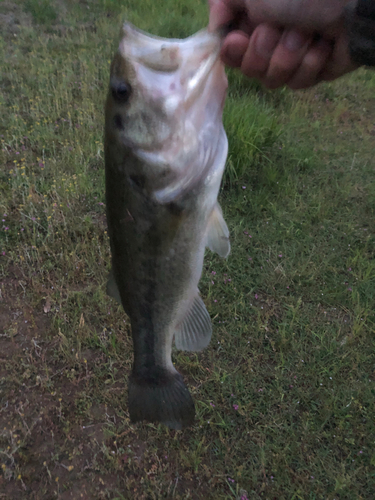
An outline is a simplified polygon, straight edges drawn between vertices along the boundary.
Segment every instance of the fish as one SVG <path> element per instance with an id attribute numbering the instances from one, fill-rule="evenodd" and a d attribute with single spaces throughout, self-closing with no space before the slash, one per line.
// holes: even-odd
<path id="1" fill-rule="evenodd" d="M 198 285 L 201 275 L 206 247 L 226 258 L 230 252 L 229 231 L 217 199 L 228 151 L 228 143 L 222 120 L 222 116 L 228 81 L 219 55 L 223 36 L 204 29 L 185 39 L 171 39 L 154 36 L 140 30 L 129 23 L 124 23 L 118 49 L 111 64 L 109 88 L 105 106 L 105 131 L 104 138 L 107 220 L 112 264 L 106 291 L 119 302 L 130 319 L 134 353 L 133 367 L 128 382 L 128 404 L 130 420 L 160 423 L 177 430 L 192 425 L 195 418 L 195 404 L 182 376 L 172 362 L 173 339 L 178 350 L 198 352 L 208 346 L 213 331 L 210 316 L 199 293 Z"/>

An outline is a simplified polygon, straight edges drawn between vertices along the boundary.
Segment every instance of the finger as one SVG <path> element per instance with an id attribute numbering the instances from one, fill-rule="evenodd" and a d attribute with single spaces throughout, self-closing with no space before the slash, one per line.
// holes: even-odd
<path id="1" fill-rule="evenodd" d="M 287 83 L 288 87 L 294 90 L 311 87 L 321 81 L 321 73 L 325 66 L 332 52 L 332 44 L 323 38 L 312 44 L 305 55 L 300 66 L 289 81 Z"/>
<path id="2" fill-rule="evenodd" d="M 223 43 L 223 46 L 221 52 L 221 58 L 223 62 L 229 66 L 234 67 L 240 67 L 248 46 L 249 44 L 250 37 L 241 31 L 233 31 L 228 35 Z"/>
<path id="3" fill-rule="evenodd" d="M 312 39 L 311 34 L 302 33 L 295 30 L 284 31 L 280 42 L 274 51 L 265 77 L 262 81 L 263 84 L 269 88 L 276 88 L 285 84 L 293 75 L 301 63 L 307 51 Z"/>
<path id="4" fill-rule="evenodd" d="M 233 20 L 235 16 L 235 12 L 225 1 L 219 0 L 208 0 L 210 10 L 209 17 L 209 23 L 208 27 L 209 31 L 214 31 L 221 26 L 229 23 Z"/>
<path id="5" fill-rule="evenodd" d="M 256 28 L 251 36 L 247 49 L 243 56 L 241 64 L 241 70 L 244 75 L 251 78 L 262 78 L 267 72 L 268 68 L 273 52 L 281 37 L 281 31 L 275 27 L 265 24 L 261 24 Z"/>
<path id="6" fill-rule="evenodd" d="M 358 68 L 357 64 L 353 63 L 350 57 L 348 45 L 348 41 L 347 36 L 343 34 L 336 40 L 333 51 L 330 58 L 327 62 L 326 67 L 321 76 L 322 80 L 330 81 L 336 79 L 341 76 Z"/>
<path id="7" fill-rule="evenodd" d="M 252 23 L 246 9 L 244 0 L 208 0 L 210 10 L 209 15 L 209 20 L 208 31 L 214 31 L 221 26 L 234 24 L 237 30 L 239 30 L 250 33 L 256 24 Z"/>

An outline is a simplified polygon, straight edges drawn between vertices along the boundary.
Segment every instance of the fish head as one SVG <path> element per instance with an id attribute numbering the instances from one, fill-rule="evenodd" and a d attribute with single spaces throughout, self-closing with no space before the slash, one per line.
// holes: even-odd
<path id="1" fill-rule="evenodd" d="M 221 44 L 221 38 L 204 30 L 186 39 L 166 39 L 147 34 L 125 22 L 118 50 L 112 62 L 110 72 L 110 83 L 107 104 L 108 117 L 117 131 L 120 140 L 127 146 L 149 150 L 154 150 L 165 146 L 166 141 L 176 136 L 184 122 L 184 115 L 203 86 L 213 62 L 218 56 Z"/>
<path id="2" fill-rule="evenodd" d="M 222 40 L 222 35 L 203 30 L 185 39 L 169 39 L 152 36 L 125 22 L 120 43 L 111 65 L 110 74 L 110 83 L 106 107 L 106 133 L 111 135 L 116 143 L 130 149 L 135 156 L 142 160 L 143 165 L 147 165 L 157 197 L 160 202 L 171 200 L 186 190 L 187 186 L 203 172 L 208 161 L 211 144 L 216 144 L 218 138 L 210 137 L 222 129 L 217 126 L 221 119 L 227 84 L 224 68 L 219 56 Z M 155 186 L 155 175 L 164 185 Z"/>
<path id="3" fill-rule="evenodd" d="M 110 115 L 110 120 L 120 142 L 131 148 L 154 149 L 161 145 L 170 137 L 172 130 L 172 121 L 163 106 L 165 98 L 166 89 L 159 85 L 166 82 L 158 82 L 159 73 L 153 67 L 140 57 L 139 50 L 136 41 L 125 35 L 121 41 L 120 46 L 111 64 L 109 92 L 107 99 L 107 111 Z"/>

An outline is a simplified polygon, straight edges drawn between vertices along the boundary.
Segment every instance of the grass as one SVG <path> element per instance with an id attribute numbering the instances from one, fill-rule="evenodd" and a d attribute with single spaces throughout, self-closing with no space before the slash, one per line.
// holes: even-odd
<path id="1" fill-rule="evenodd" d="M 31 14 L 35 22 L 42 25 L 47 25 L 54 22 L 57 18 L 57 14 L 56 10 L 49 0 L 27 0 L 25 3 L 25 11 Z"/>
<path id="2" fill-rule="evenodd" d="M 174 361 L 189 383 L 198 408 L 195 427 L 180 433 L 149 424 L 130 425 L 126 403 L 126 386 L 132 355 L 128 321 L 122 310 L 104 294 L 110 256 L 105 219 L 103 157 L 103 108 L 109 67 L 121 21 L 126 17 L 145 30 L 164 36 L 187 36 L 207 23 L 206 2 L 82 1 L 36 2 L 0 3 L 1 24 L 0 127 L 0 457 L 0 497 L 40 499 L 93 498 L 167 498 L 317 500 L 371 499 L 375 489 L 374 362 L 375 289 L 374 172 L 374 74 L 363 69 L 334 83 L 324 84 L 305 92 L 267 91 L 232 72 L 224 119 L 231 149 L 220 199 L 231 234 L 232 253 L 226 262 L 207 251 L 200 289 L 215 325 L 211 346 L 199 355 L 174 352 Z"/>

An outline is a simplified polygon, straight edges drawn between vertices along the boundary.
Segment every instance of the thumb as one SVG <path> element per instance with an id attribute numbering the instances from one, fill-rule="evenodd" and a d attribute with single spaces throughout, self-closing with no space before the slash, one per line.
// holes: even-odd
<path id="1" fill-rule="evenodd" d="M 221 26 L 225 25 L 232 21 L 235 17 L 235 10 L 231 7 L 230 2 L 223 0 L 208 0 L 209 8 L 210 9 L 209 16 L 209 23 L 208 27 L 209 31 L 214 31 Z"/>

